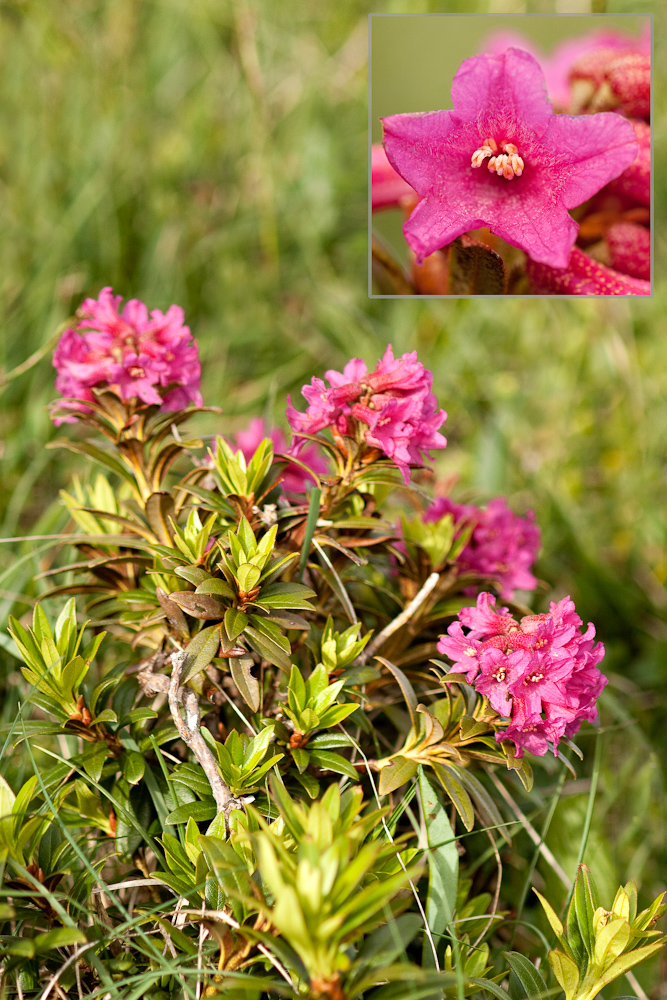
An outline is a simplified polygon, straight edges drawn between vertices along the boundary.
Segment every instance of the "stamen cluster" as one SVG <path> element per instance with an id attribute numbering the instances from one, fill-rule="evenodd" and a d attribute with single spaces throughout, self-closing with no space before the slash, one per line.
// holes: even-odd
<path id="1" fill-rule="evenodd" d="M 305 413 L 296 410 L 288 396 L 287 418 L 295 434 L 315 434 L 328 427 L 343 447 L 342 437 L 353 438 L 384 454 L 395 462 L 407 484 L 410 479 L 410 465 L 422 465 L 425 451 L 446 446 L 446 439 L 437 431 L 446 419 L 445 411 L 437 408 L 437 399 L 431 391 L 433 376 L 417 359 L 416 351 L 394 358 L 392 347 L 388 345 L 384 355 L 371 373 L 361 359 L 353 359 L 346 364 L 342 373 L 332 370 L 326 372 L 330 387 L 317 377 L 301 390 L 309 405 Z M 295 445 L 298 451 L 305 443 L 303 439 Z"/>
<path id="2" fill-rule="evenodd" d="M 608 680 L 597 667 L 605 652 L 603 643 L 594 644 L 595 628 L 591 623 L 583 634 L 580 630 L 582 621 L 569 597 L 551 604 L 549 613 L 525 616 L 519 621 L 515 620 L 505 607 L 495 608 L 495 597 L 487 593 L 480 593 L 476 607 L 461 608 L 458 619 L 438 641 L 438 650 L 454 662 L 456 671 L 464 674 L 468 683 L 485 696 L 498 714 L 510 720 L 505 730 L 496 734 L 497 741 L 510 740 L 516 745 L 516 756 L 522 756 L 525 748 L 535 755 L 546 755 L 550 743 L 555 755 L 561 737 L 571 738 L 578 732 L 583 721 L 594 722 L 598 716 L 596 701 Z"/>
<path id="3" fill-rule="evenodd" d="M 434 522 L 449 514 L 453 516 L 455 525 L 474 524 L 470 538 L 456 562 L 461 571 L 492 577 L 497 582 L 501 599 L 511 600 L 515 590 L 533 590 L 537 584 L 537 580 L 530 570 L 536 559 L 540 546 L 540 531 L 535 522 L 534 513 L 530 511 L 523 517 L 515 514 L 508 506 L 504 498 L 494 498 L 483 508 L 473 505 L 458 504 L 445 497 L 438 497 L 424 514 L 424 522 Z M 466 588 L 465 593 L 476 595 L 477 587 Z"/>
<path id="4" fill-rule="evenodd" d="M 128 300 L 120 312 L 121 296 L 113 296 L 111 287 L 104 287 L 97 299 L 87 298 L 80 307 L 78 324 L 64 332 L 55 350 L 53 364 L 57 371 L 56 389 L 72 401 L 58 404 L 60 410 L 64 408 L 81 413 L 86 409 L 72 400 L 94 400 L 93 388 L 107 388 L 124 400 L 137 399 L 146 404 L 160 405 L 163 410 L 172 411 L 184 408 L 190 404 L 201 405 L 202 399 L 199 389 L 201 372 L 197 345 L 183 319 L 183 310 L 174 304 L 164 313 L 156 309 L 149 314 L 145 303 L 135 299 Z M 57 415 L 53 419 L 56 424 L 76 421 L 77 415 L 74 411 L 70 416 Z"/>
<path id="5" fill-rule="evenodd" d="M 503 176 L 508 180 L 512 180 L 514 176 L 521 176 L 524 169 L 524 161 L 518 153 L 518 149 L 515 144 L 508 142 L 502 145 L 502 153 L 498 153 L 498 145 L 493 137 L 489 137 L 484 141 L 483 145 L 472 154 L 471 164 L 472 168 L 479 168 L 487 157 L 491 157 L 487 166 L 489 171 Z"/>

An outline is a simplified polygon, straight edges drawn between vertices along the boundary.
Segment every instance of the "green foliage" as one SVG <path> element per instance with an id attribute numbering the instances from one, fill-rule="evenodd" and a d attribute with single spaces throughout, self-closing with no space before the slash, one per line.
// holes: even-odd
<path id="1" fill-rule="evenodd" d="M 549 954 L 549 961 L 558 982 L 566 994 L 566 1000 L 592 1000 L 603 988 L 640 962 L 658 952 L 667 939 L 657 930 L 653 929 L 656 921 L 667 909 L 663 893 L 646 909 L 637 914 L 637 888 L 632 880 L 618 889 L 610 911 L 599 905 L 598 894 L 589 869 L 583 863 L 578 869 L 572 899 L 568 908 L 565 928 L 547 900 L 534 889 L 563 950 L 554 949 Z"/>
<path id="2" fill-rule="evenodd" d="M 72 598 L 64 607 L 57 620 L 54 633 L 40 605 L 35 606 L 32 628 L 26 629 L 15 618 L 10 618 L 10 632 L 19 651 L 27 666 L 22 669 L 23 674 L 34 689 L 33 698 L 44 710 L 62 722 L 82 718 L 82 707 L 79 703 L 79 690 L 104 637 L 104 633 L 98 634 L 79 652 L 86 625 L 77 631 L 75 602 Z M 87 725 L 95 724 L 98 719 L 93 719 L 88 711 Z"/>

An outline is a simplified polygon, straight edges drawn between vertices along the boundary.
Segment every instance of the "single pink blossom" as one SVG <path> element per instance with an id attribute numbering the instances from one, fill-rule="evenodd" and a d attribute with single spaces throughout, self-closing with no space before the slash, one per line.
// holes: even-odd
<path id="1" fill-rule="evenodd" d="M 455 672 L 465 673 L 468 683 L 485 696 L 498 714 L 510 720 L 509 727 L 496 734 L 496 739 L 514 741 L 517 757 L 526 750 L 543 756 L 551 744 L 555 754 L 560 738 L 576 735 L 583 721 L 594 722 L 597 718 L 596 702 L 607 681 L 597 667 L 604 655 L 604 645 L 595 642 L 595 628 L 590 622 L 585 632 L 581 631 L 582 622 L 570 597 L 551 603 L 549 613 L 525 616 L 518 621 L 508 614 L 506 608 L 496 609 L 493 596 L 483 592 L 478 598 L 476 607 L 460 609 L 458 621 L 449 626 L 447 635 L 440 636 L 437 649 L 453 661 Z"/>
<path id="2" fill-rule="evenodd" d="M 534 590 L 538 582 L 531 570 L 540 547 L 540 533 L 531 510 L 523 518 L 510 510 L 504 498 L 493 499 L 483 509 L 473 505 L 456 504 L 447 497 L 438 497 L 424 514 L 424 522 L 438 521 L 447 514 L 452 515 L 456 526 L 474 525 L 469 541 L 461 552 L 457 562 L 462 571 L 493 577 L 498 581 L 499 593 L 502 599 L 511 600 L 515 590 Z"/>
<path id="3" fill-rule="evenodd" d="M 404 196 L 414 196 L 414 190 L 394 169 L 388 161 L 384 148 L 381 144 L 373 144 L 371 152 L 371 196 L 373 212 L 386 208 L 396 207 Z"/>
<path id="4" fill-rule="evenodd" d="M 237 431 L 232 441 L 242 452 L 247 462 L 251 459 L 262 440 L 268 438 L 273 442 L 275 453 L 288 454 L 293 445 L 288 443 L 282 430 L 278 428 L 267 430 L 263 418 L 253 418 L 245 429 Z M 308 484 L 312 486 L 315 481 L 304 469 L 293 463 L 289 463 L 283 471 L 281 487 L 285 495 L 294 498 L 303 498 Z M 309 443 L 300 452 L 299 459 L 311 468 L 317 474 L 325 474 L 329 471 L 327 464 L 318 448 Z"/>
<path id="5" fill-rule="evenodd" d="M 422 198 L 403 228 L 406 239 L 417 255 L 417 262 L 469 230 L 484 226 L 537 261 L 556 267 L 565 268 L 579 227 L 567 212 L 587 200 L 632 163 L 638 151 L 631 125 L 616 113 L 579 116 L 553 115 L 539 63 L 525 50 L 510 48 L 500 56 L 480 55 L 463 61 L 452 83 L 453 110 L 419 114 L 401 114 L 383 118 L 385 150 L 391 164 Z"/>
<path id="6" fill-rule="evenodd" d="M 651 295 L 650 282 L 629 276 L 614 270 L 596 261 L 575 246 L 571 252 L 568 268 L 556 269 L 544 264 L 528 261 L 526 272 L 532 289 L 539 294 L 558 295 Z"/>
<path id="7" fill-rule="evenodd" d="M 315 434 L 327 427 L 336 435 L 353 437 L 382 452 L 398 466 L 406 483 L 410 481 L 410 466 L 423 464 L 424 457 L 430 450 L 446 447 L 446 439 L 438 431 L 446 419 L 446 412 L 438 409 L 436 398 L 430 390 L 433 376 L 417 359 L 416 352 L 406 353 L 396 359 L 389 344 L 384 355 L 371 373 L 361 359 L 353 359 L 347 363 L 342 373 L 332 370 L 326 372 L 329 388 L 322 379 L 312 378 L 310 386 L 303 386 L 302 393 L 309 404 L 305 413 L 296 410 L 288 396 L 287 418 L 296 435 L 296 451 L 302 447 L 306 439 L 297 440 L 300 434 Z"/>
<path id="8" fill-rule="evenodd" d="M 87 408 L 74 401 L 94 401 L 93 388 L 107 388 L 126 400 L 137 399 L 148 405 L 160 405 L 163 410 L 171 411 L 202 402 L 200 390 L 200 366 L 196 341 L 192 340 L 189 328 L 183 324 L 183 310 L 173 304 L 166 313 L 154 309 L 149 316 L 145 303 L 132 299 L 120 311 L 122 297 L 113 295 L 111 288 L 105 287 L 97 299 L 87 298 L 80 307 L 78 324 L 63 333 L 54 353 L 53 364 L 57 371 L 56 389 L 66 397 L 57 410 L 71 410 L 70 416 L 56 415 L 53 419 L 56 424 L 75 421 Z"/>

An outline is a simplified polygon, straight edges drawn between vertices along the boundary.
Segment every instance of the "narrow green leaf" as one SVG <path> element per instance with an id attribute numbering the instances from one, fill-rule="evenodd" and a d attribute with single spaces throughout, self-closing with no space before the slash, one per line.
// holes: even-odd
<path id="1" fill-rule="evenodd" d="M 313 487 L 310 492 L 309 501 L 309 508 L 305 528 L 304 538 L 302 543 L 298 575 L 298 580 L 301 581 L 304 573 L 308 558 L 312 541 L 315 531 L 320 509 L 320 503 L 322 491 L 319 487 Z"/>
<path id="2" fill-rule="evenodd" d="M 191 640 L 186 649 L 186 657 L 181 676 L 181 685 L 185 683 L 209 664 L 217 654 L 220 644 L 220 624 L 204 628 Z"/>
<path id="3" fill-rule="evenodd" d="M 224 620 L 225 630 L 230 641 L 233 642 L 244 630 L 249 623 L 248 616 L 243 612 L 235 608 L 230 608 L 225 611 Z"/>
<path id="4" fill-rule="evenodd" d="M 419 767 L 419 792 L 429 848 L 428 856 L 429 866 L 429 882 L 426 906 L 426 918 L 433 937 L 437 941 L 451 923 L 457 899 L 459 863 L 455 835 L 446 812 L 439 800 L 435 790 L 426 777 L 423 767 Z M 434 964 L 430 943 L 425 938 L 423 948 L 423 964 L 430 967 Z"/>
<path id="5" fill-rule="evenodd" d="M 177 824 L 186 823 L 191 818 L 198 822 L 212 820 L 216 814 L 216 808 L 214 800 L 208 801 L 199 801 L 183 804 L 168 814 L 166 818 L 168 823 L 173 824 Z"/>
<path id="6" fill-rule="evenodd" d="M 523 955 L 517 952 L 506 952 L 505 957 L 511 971 L 509 986 L 509 990 L 512 1000 L 538 1000 L 549 996 L 549 990 L 544 980 L 531 962 Z"/>
<path id="7" fill-rule="evenodd" d="M 437 776 L 455 807 L 464 825 L 468 831 L 472 830 L 474 823 L 474 812 L 469 795 L 458 778 L 448 766 L 434 763 L 432 764 Z"/>
<path id="8" fill-rule="evenodd" d="M 358 773 L 352 764 L 340 754 L 324 750 L 318 750 L 312 749 L 310 753 L 311 760 L 320 767 L 326 769 L 345 775 L 354 781 L 358 781 L 359 777 Z"/>
<path id="9" fill-rule="evenodd" d="M 260 692 L 259 683 L 252 673 L 252 668 L 254 664 L 252 657 L 232 657 L 229 661 L 232 678 L 239 692 L 253 713 L 258 711 L 260 703 Z"/>

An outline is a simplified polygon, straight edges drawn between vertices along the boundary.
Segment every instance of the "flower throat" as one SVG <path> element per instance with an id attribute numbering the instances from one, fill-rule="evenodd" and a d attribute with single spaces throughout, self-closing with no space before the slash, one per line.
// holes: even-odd
<path id="1" fill-rule="evenodd" d="M 521 176 L 524 168 L 524 160 L 519 156 L 517 146 L 509 142 L 502 145 L 502 152 L 498 152 L 498 143 L 491 137 L 485 140 L 482 147 L 473 152 L 470 165 L 475 169 L 481 166 L 485 159 L 489 156 L 488 170 L 502 176 L 508 180 L 512 180 L 515 176 Z"/>

